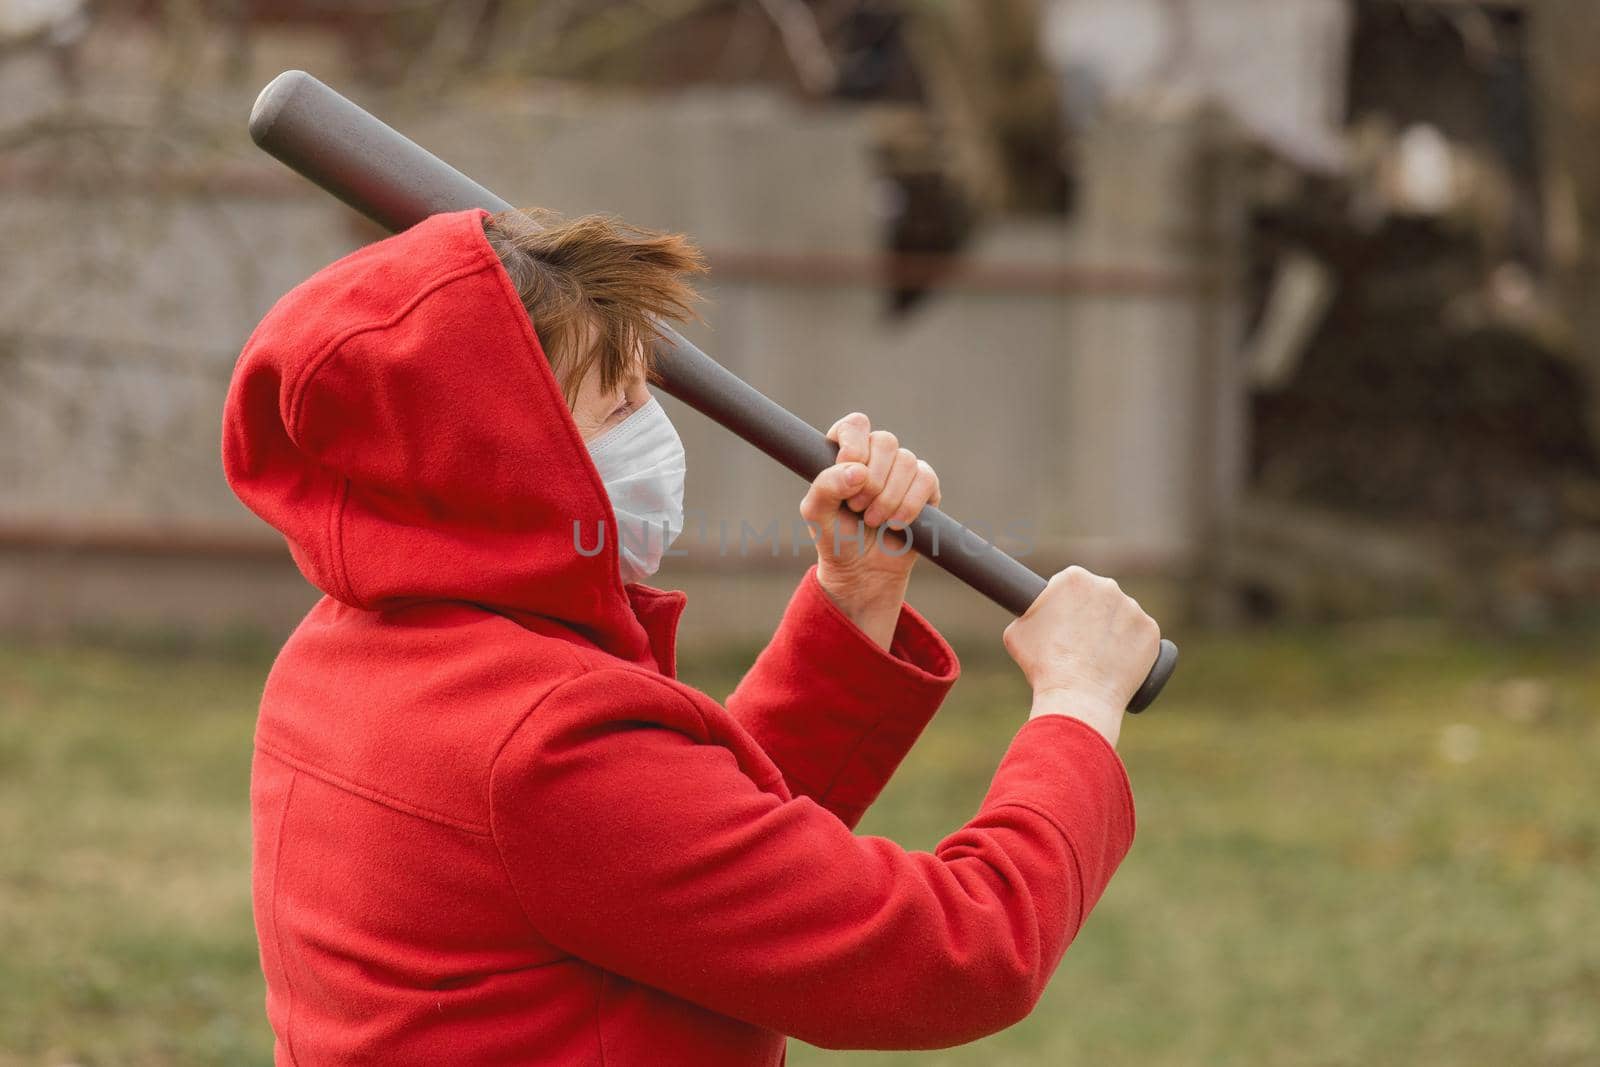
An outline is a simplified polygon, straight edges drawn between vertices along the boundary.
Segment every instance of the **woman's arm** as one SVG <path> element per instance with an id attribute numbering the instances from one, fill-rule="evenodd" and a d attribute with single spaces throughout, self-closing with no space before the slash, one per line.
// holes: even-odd
<path id="1" fill-rule="evenodd" d="M 965 1042 L 1002 1029 L 1027 1015 L 1132 840 L 1134 814 L 1123 768 L 1110 746 L 1084 723 L 1058 715 L 1026 722 L 1009 748 L 977 817 L 928 852 L 907 852 L 884 838 L 858 836 L 808 798 L 786 799 L 780 782 L 757 783 L 771 768 L 744 766 L 734 750 L 706 735 L 705 717 L 688 696 L 640 672 L 604 669 L 564 685 L 533 711 L 503 749 L 491 781 L 493 833 L 530 921 L 547 941 L 596 966 L 736 1018 L 826 1047 L 933 1048 Z"/>
<path id="2" fill-rule="evenodd" d="M 815 565 L 802 578 L 773 637 L 725 703 L 727 708 L 780 769 L 792 795 L 810 797 L 853 828 L 880 792 L 929 721 L 960 673 L 956 654 L 932 626 L 908 605 L 898 607 L 885 649 L 845 615 L 820 584 Z"/>
<path id="3" fill-rule="evenodd" d="M 785 773 L 791 792 L 812 797 L 853 827 L 887 781 L 938 706 L 959 671 L 955 655 L 935 630 L 903 601 L 915 555 L 896 528 L 915 519 L 926 504 L 939 502 L 938 476 L 886 430 L 872 431 L 868 417 L 858 412 L 841 417 L 826 434 L 839 445 L 836 463 L 817 475 L 799 507 L 813 534 L 819 559 L 800 584 L 772 641 L 728 700 L 728 707 Z"/>

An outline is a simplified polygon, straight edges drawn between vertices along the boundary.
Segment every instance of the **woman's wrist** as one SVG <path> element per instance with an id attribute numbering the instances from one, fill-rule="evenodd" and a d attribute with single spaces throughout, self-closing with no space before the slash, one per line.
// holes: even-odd
<path id="1" fill-rule="evenodd" d="M 1116 706 L 1114 701 L 1102 694 L 1091 693 L 1077 687 L 1051 687 L 1035 689 L 1029 719 L 1049 715 L 1059 715 L 1083 721 L 1103 736 L 1114 748 L 1119 739 L 1124 709 Z"/>
<path id="2" fill-rule="evenodd" d="M 898 622 L 908 582 L 906 578 L 888 578 L 841 572 L 819 561 L 817 576 L 819 585 L 845 616 L 884 649 L 889 649 Z"/>

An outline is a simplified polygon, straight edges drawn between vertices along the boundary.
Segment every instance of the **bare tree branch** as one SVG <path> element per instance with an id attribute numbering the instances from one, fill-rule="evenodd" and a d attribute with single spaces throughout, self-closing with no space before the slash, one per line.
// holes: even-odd
<path id="1" fill-rule="evenodd" d="M 777 28 L 783 43 L 805 90 L 816 97 L 830 94 L 837 84 L 839 75 L 838 66 L 822 37 L 815 15 L 803 0 L 757 0 Z"/>

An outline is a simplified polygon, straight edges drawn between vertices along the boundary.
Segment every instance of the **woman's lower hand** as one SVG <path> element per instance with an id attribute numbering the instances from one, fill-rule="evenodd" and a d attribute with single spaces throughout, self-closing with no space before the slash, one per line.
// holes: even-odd
<path id="1" fill-rule="evenodd" d="M 1007 651 L 1021 668 L 1034 692 L 1031 718 L 1056 713 L 1085 721 L 1115 747 L 1126 708 L 1156 659 L 1160 637 L 1159 625 L 1113 581 L 1074 565 L 1055 574 L 1028 610 L 1007 626 L 1002 637 Z"/>
<path id="2" fill-rule="evenodd" d="M 818 580 L 839 608 L 887 649 L 916 557 L 902 531 L 927 505 L 940 503 L 939 479 L 931 466 L 900 446 L 896 437 L 886 430 L 873 430 L 867 415 L 855 411 L 839 419 L 825 435 L 840 446 L 836 463 L 818 474 L 800 505 L 800 514 L 814 532 L 818 558 Z"/>

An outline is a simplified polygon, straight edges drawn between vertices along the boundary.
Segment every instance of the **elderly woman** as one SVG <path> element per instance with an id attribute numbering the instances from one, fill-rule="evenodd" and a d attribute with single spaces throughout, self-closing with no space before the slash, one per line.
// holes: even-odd
<path id="1" fill-rule="evenodd" d="M 958 676 L 951 648 L 903 598 L 915 556 L 876 532 L 939 499 L 935 472 L 858 413 L 833 425 L 840 461 L 816 477 L 801 503 L 819 550 L 768 645 L 724 705 L 675 679 L 674 634 L 685 596 L 645 586 L 680 518 L 685 461 L 677 433 L 646 385 L 653 320 L 687 314 L 699 255 L 684 240 L 592 216 L 572 221 L 469 211 L 442 214 L 333 263 L 284 296 L 247 340 L 226 401 L 223 448 L 227 477 L 242 501 L 283 533 L 303 574 L 325 594 L 286 643 L 264 686 L 252 774 L 254 913 L 278 1064 L 774 1065 L 784 1062 L 786 1034 L 823 1046 L 913 1050 L 967 1042 L 1025 1017 L 1130 844 L 1135 816 L 1115 744 L 1122 711 L 1156 654 L 1156 625 L 1110 582 L 1069 568 L 1004 635 L 1035 696 L 976 816 L 926 853 L 852 831 Z"/>

